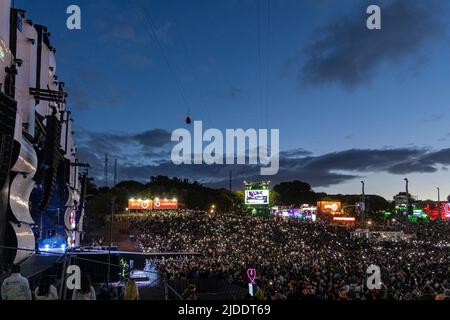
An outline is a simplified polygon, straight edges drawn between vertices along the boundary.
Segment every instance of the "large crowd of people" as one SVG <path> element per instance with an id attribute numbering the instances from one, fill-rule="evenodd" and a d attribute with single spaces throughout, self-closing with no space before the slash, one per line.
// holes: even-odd
<path id="1" fill-rule="evenodd" d="M 310 222 L 279 218 L 265 218 L 232 214 L 219 214 L 211 215 L 206 213 L 170 211 L 141 217 L 129 217 L 130 226 L 129 230 L 139 241 L 144 252 L 193 252 L 201 255 L 151 259 L 156 269 L 166 273 L 169 279 L 220 278 L 247 288 L 249 281 L 246 274 L 248 268 L 256 268 L 257 299 L 303 299 L 364 300 L 383 299 L 402 300 L 425 299 L 450 299 L 450 247 L 449 222 L 432 222 L 415 224 L 404 222 L 391 223 L 387 226 L 371 226 L 375 229 L 401 230 L 407 233 L 415 233 L 415 237 L 409 241 L 400 240 L 376 242 L 363 238 L 356 238 L 349 236 L 353 230 L 318 221 Z M 380 289 L 369 289 L 367 285 L 367 268 L 372 264 L 380 267 L 382 284 Z"/>

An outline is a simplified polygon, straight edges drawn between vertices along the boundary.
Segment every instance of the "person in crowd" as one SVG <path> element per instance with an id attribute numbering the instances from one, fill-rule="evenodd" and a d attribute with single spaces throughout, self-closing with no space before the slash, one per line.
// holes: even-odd
<path id="1" fill-rule="evenodd" d="M 50 277 L 44 275 L 41 279 L 39 285 L 35 288 L 34 293 L 34 299 L 37 300 L 58 300 L 58 293 L 57 288 L 53 285 L 51 284 Z"/>
<path id="2" fill-rule="evenodd" d="M 95 290 L 92 285 L 90 277 L 87 275 L 82 275 L 81 280 L 81 287 L 78 291 L 78 289 L 74 289 L 72 295 L 72 300 L 96 300 L 96 295 Z"/>
<path id="3" fill-rule="evenodd" d="M 135 280 L 130 278 L 127 282 L 125 287 L 124 294 L 124 300 L 139 300 L 139 290 Z"/>
<path id="4" fill-rule="evenodd" d="M 27 279 L 21 275 L 21 267 L 18 265 L 13 265 L 11 268 L 11 275 L 4 280 L 1 287 L 1 296 L 3 300 L 31 300 L 32 298 L 31 291 L 29 283 Z"/>

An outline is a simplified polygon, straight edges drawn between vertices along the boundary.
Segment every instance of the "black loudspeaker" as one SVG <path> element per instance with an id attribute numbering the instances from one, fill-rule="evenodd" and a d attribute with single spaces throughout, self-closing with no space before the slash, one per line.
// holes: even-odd
<path id="1" fill-rule="evenodd" d="M 17 106 L 17 102 L 11 99 L 2 93 L 0 91 L 0 188 L 2 188 L 9 173 L 11 164 L 11 159 L 13 154 L 14 144 L 14 135 L 16 114 Z"/>
<path id="2" fill-rule="evenodd" d="M 7 217 L 9 190 L 9 178 L 11 162 L 14 146 L 14 136 L 17 102 L 0 92 L 0 245 L 7 245 L 7 226 L 9 225 Z M 8 251 L 0 249 L 0 263 L 7 262 Z"/>
<path id="3" fill-rule="evenodd" d="M 43 185 L 44 191 L 42 200 L 38 208 L 43 211 L 46 211 L 48 207 L 51 200 L 52 194 L 57 181 L 58 171 L 58 167 L 62 156 L 59 151 L 60 150 L 59 145 L 61 137 L 61 124 L 57 117 L 53 116 L 49 116 L 47 119 L 46 129 L 47 133 L 45 144 L 43 150 L 44 156 L 42 165 L 46 168 L 45 171 Z"/>

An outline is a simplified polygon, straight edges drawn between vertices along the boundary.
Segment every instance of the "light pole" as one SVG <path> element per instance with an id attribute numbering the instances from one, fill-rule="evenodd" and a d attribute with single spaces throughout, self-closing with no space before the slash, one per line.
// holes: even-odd
<path id="1" fill-rule="evenodd" d="M 110 231 L 110 241 L 108 253 L 108 262 L 107 281 L 107 285 L 109 288 L 110 281 L 111 261 L 111 253 L 112 243 L 113 225 L 114 211 L 116 198 L 114 195 L 111 200 L 111 212 Z"/>
<path id="2" fill-rule="evenodd" d="M 438 197 L 438 222 L 441 218 L 441 208 L 440 193 L 440 189 L 441 188 L 437 187 Z"/>
<path id="3" fill-rule="evenodd" d="M 366 210 L 365 197 L 365 182 L 363 181 L 361 181 L 362 187 L 362 191 L 361 198 L 362 206 L 363 206 L 361 214 L 361 225 L 363 229 L 365 225 L 364 223 Z"/>
<path id="4" fill-rule="evenodd" d="M 410 211 L 410 201 L 409 186 L 409 182 L 407 178 L 404 179 L 406 185 L 406 189 L 407 205 L 407 216 L 409 215 Z"/>

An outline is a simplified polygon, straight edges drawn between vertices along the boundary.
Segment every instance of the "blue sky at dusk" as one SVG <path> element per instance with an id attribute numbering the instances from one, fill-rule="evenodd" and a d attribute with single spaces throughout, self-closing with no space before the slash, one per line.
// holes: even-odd
<path id="1" fill-rule="evenodd" d="M 390 1 L 280 0 L 82 0 L 16 0 L 16 6 L 26 10 L 28 18 L 49 28 L 57 56 L 57 74 L 65 82 L 73 115 L 80 159 L 89 162 L 100 185 L 105 152 L 119 161 L 119 178 L 147 181 L 150 176 L 159 174 L 194 179 L 215 187 L 226 187 L 229 169 L 233 170 L 236 188 L 244 180 L 260 179 L 259 169 L 248 166 L 175 166 L 170 161 L 170 133 L 177 128 L 187 127 L 184 120 L 188 111 L 193 120 L 202 120 L 205 128 L 280 128 L 281 167 L 278 175 L 270 178 L 274 183 L 296 179 L 311 183 L 315 190 L 337 193 L 359 193 L 361 180 L 366 180 L 366 192 L 390 198 L 404 188 L 403 177 L 409 177 L 411 192 L 421 198 L 436 198 L 436 186 L 446 195 L 450 194 L 450 125 L 449 103 L 450 99 L 450 38 L 448 16 L 450 5 L 447 1 L 394 0 Z M 379 4 L 382 10 L 382 31 L 369 31 L 366 27 L 366 9 L 369 4 Z M 82 30 L 72 32 L 66 28 L 66 8 L 73 3 L 82 9 Z"/>

